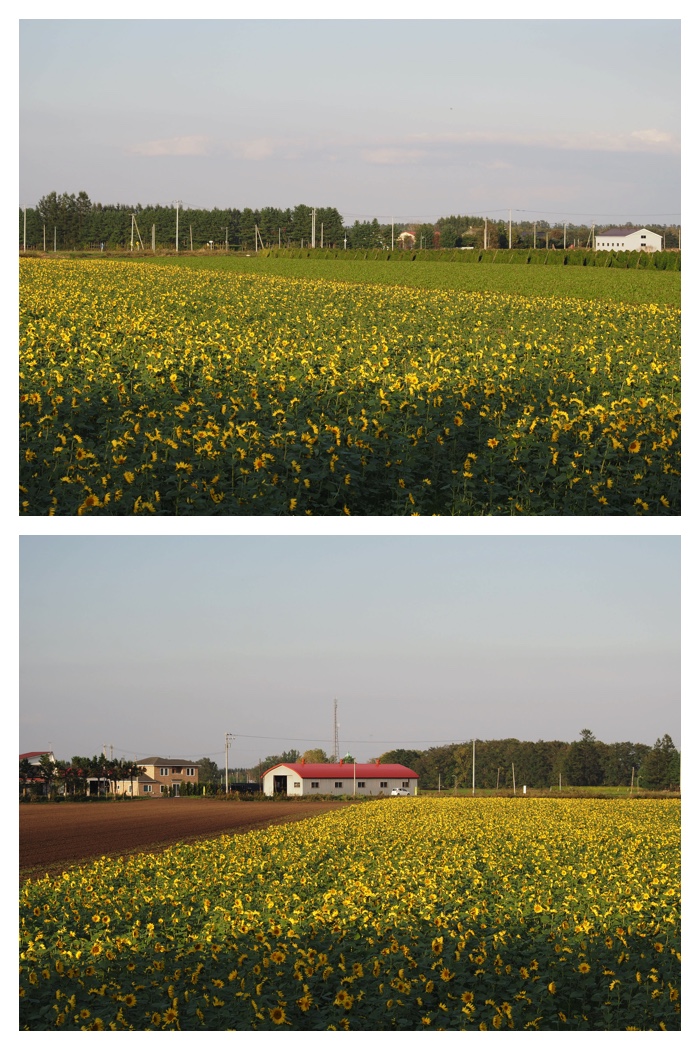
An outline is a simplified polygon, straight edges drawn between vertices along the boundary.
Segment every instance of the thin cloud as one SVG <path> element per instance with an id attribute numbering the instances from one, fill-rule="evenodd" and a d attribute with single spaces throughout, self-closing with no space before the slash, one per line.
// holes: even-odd
<path id="1" fill-rule="evenodd" d="M 257 138 L 252 140 L 242 141 L 237 144 L 237 151 L 243 159 L 256 161 L 268 159 L 276 152 L 277 146 L 272 138 Z"/>
<path id="2" fill-rule="evenodd" d="M 404 164 L 404 163 L 423 159 L 428 156 L 427 151 L 422 149 L 414 149 L 385 147 L 376 149 L 366 149 L 362 151 L 362 157 L 368 163 L 381 165 Z"/>
<path id="3" fill-rule="evenodd" d="M 167 139 L 153 140 L 131 146 L 127 152 L 144 156 L 203 156 L 209 152 L 209 137 L 201 136 L 180 136 Z"/>
<path id="4" fill-rule="evenodd" d="M 586 151 L 678 153 L 681 145 L 675 135 L 656 129 L 646 129 L 620 134 L 594 132 L 566 133 L 520 133 L 475 131 L 439 133 L 421 133 L 407 137 L 404 141 L 408 145 L 413 142 L 429 143 L 433 145 L 474 145 L 489 144 L 505 146 L 540 147 L 553 149 Z"/>

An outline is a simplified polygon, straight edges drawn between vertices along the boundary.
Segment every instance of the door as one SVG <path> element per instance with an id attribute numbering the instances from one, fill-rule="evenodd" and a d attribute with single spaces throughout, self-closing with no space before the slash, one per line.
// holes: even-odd
<path id="1" fill-rule="evenodd" d="M 287 794 L 287 775 L 274 775 L 273 790 L 275 794 Z"/>

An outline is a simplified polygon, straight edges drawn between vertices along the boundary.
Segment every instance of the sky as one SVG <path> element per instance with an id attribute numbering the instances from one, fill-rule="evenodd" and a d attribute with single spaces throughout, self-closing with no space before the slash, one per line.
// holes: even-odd
<path id="1" fill-rule="evenodd" d="M 188 207 L 336 206 L 348 224 L 377 215 L 382 221 L 417 222 L 455 213 L 514 219 L 606 223 L 680 222 L 680 20 L 647 19 L 346 19 L 28 19 L 20 21 L 20 206 L 33 206 L 48 192 L 87 193 L 93 202 L 136 204 L 183 202 Z"/>
<path id="2" fill-rule="evenodd" d="M 210 757 L 223 767 L 225 733 L 233 733 L 230 768 L 246 767 L 289 748 L 332 750 L 333 702 L 337 698 L 340 750 L 364 762 L 394 747 L 423 748 L 473 739 L 575 740 L 583 727 L 605 742 L 628 740 L 650 744 L 667 732 L 680 747 L 680 539 L 667 536 L 34 536 L 20 540 L 20 753 L 52 748 L 57 758 L 97 754 L 105 743 L 116 757 Z"/>

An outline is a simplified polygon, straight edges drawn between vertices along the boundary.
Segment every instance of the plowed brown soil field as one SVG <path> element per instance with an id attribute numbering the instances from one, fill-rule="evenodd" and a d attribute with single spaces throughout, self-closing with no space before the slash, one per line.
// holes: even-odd
<path id="1" fill-rule="evenodd" d="M 41 804 L 20 804 L 20 876 L 36 878 L 46 873 L 55 873 L 77 863 L 100 857 L 161 848 L 181 840 L 244 832 L 274 824 L 308 818 L 350 803 L 340 802 L 311 802 L 237 801 L 179 797 L 138 802 L 117 802 Z"/>

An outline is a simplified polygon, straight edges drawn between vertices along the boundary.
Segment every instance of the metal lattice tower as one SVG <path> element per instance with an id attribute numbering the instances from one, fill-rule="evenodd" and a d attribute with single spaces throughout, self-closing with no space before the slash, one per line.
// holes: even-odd
<path id="1" fill-rule="evenodd" d="M 338 727 L 337 712 L 338 704 L 337 697 L 334 701 L 333 730 L 333 758 L 336 763 L 339 759 L 339 740 Z"/>

